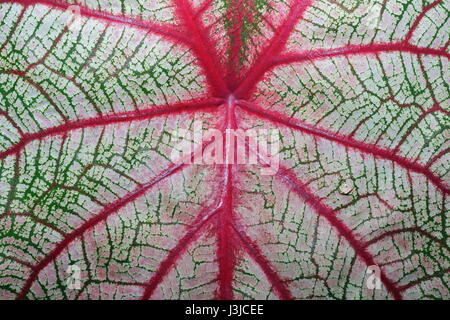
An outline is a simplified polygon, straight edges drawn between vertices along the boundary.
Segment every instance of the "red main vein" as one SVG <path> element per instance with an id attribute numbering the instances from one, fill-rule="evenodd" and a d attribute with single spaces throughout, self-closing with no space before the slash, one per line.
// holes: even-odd
<path id="1" fill-rule="evenodd" d="M 386 159 L 392 161 L 406 169 L 422 174 L 444 193 L 450 193 L 450 189 L 439 177 L 432 173 L 430 169 L 417 163 L 400 156 L 392 153 L 390 150 L 379 147 L 375 145 L 364 143 L 336 133 L 310 125 L 301 121 L 287 117 L 277 112 L 264 110 L 263 108 L 251 103 L 244 101 L 239 101 L 238 104 L 241 108 L 249 112 L 269 121 L 282 124 L 290 128 L 320 137 L 369 154 L 382 159 Z"/>
<path id="2" fill-rule="evenodd" d="M 287 17 L 282 25 L 277 29 L 268 46 L 263 51 L 253 66 L 245 77 L 243 82 L 241 82 L 233 94 L 239 98 L 246 98 L 253 87 L 267 70 L 267 65 L 269 64 L 273 57 L 279 55 L 283 50 L 288 39 L 294 28 L 312 2 L 312 0 L 297 0 L 292 3 L 292 7 Z"/>
<path id="3" fill-rule="evenodd" d="M 377 54 L 384 52 L 405 52 L 418 55 L 428 55 L 441 56 L 450 59 L 450 55 L 447 51 L 445 47 L 438 49 L 415 46 L 409 42 L 422 20 L 428 12 L 442 2 L 442 0 L 437 0 L 424 8 L 413 23 L 402 41 L 391 43 L 375 43 L 359 45 L 350 45 L 340 48 L 311 50 L 299 52 L 293 52 L 281 54 L 284 49 L 289 36 L 292 32 L 296 22 L 303 16 L 304 12 L 312 2 L 309 0 L 300 0 L 293 4 L 294 8 L 284 23 L 275 34 L 270 44 L 262 54 L 256 63 L 250 70 L 247 76 L 235 92 L 235 96 L 241 99 L 247 98 L 256 85 L 263 77 L 265 73 L 277 66 L 297 62 L 310 62 L 319 59 L 343 55 Z"/>
<path id="4" fill-rule="evenodd" d="M 362 55 L 372 54 L 376 54 L 384 52 L 404 52 L 419 55 L 428 55 L 441 56 L 450 59 L 450 53 L 444 51 L 446 50 L 421 47 L 415 46 L 403 41 L 402 42 L 359 45 L 349 45 L 344 47 L 332 49 L 319 49 L 287 54 L 276 57 L 271 60 L 267 67 L 269 69 L 275 66 L 297 62 L 310 61 L 339 56 Z"/>
<path id="5" fill-rule="evenodd" d="M 133 191 L 127 194 L 123 197 L 105 207 L 102 211 L 84 223 L 79 227 L 65 236 L 61 242 L 47 255 L 39 263 L 32 267 L 32 271 L 30 275 L 23 285 L 22 289 L 16 298 L 19 299 L 23 299 L 27 294 L 41 271 L 52 262 L 56 260 L 59 255 L 75 240 L 100 223 L 106 220 L 110 216 L 131 202 L 144 195 L 151 188 L 161 181 L 186 167 L 186 164 L 181 163 L 170 167 L 159 174 L 146 184 L 140 185 Z"/>
<path id="6" fill-rule="evenodd" d="M 279 179 L 300 198 L 311 206 L 314 211 L 320 216 L 326 219 L 329 224 L 346 240 L 356 253 L 364 262 L 368 266 L 377 265 L 373 256 L 368 250 L 370 243 L 364 243 L 357 239 L 354 233 L 341 221 L 336 216 L 336 212 L 325 204 L 316 196 L 311 191 L 303 182 L 299 180 L 293 171 L 282 166 L 281 165 L 275 176 Z M 398 300 L 402 299 L 401 291 L 389 277 L 385 274 L 384 270 L 380 270 L 380 279 L 386 288 L 390 293 L 394 299 Z M 270 164 L 264 155 L 251 148 L 251 152 L 255 152 L 262 165 Z M 283 292 L 284 286 L 277 290 L 282 297 L 290 291 Z M 269 277 L 276 273 L 269 269 L 266 273 Z M 284 283 L 279 280 L 274 282 L 281 286 Z M 262 260 L 262 269 L 267 268 Z M 258 258 L 262 256 L 260 253 L 255 254 Z M 248 242 L 243 235 L 244 242 Z M 254 244 L 249 244 L 248 247 L 254 246 Z M 255 252 L 260 252 L 256 248 Z"/>
<path id="7" fill-rule="evenodd" d="M 377 265 L 372 255 L 368 250 L 367 245 L 358 240 L 351 230 L 341 221 L 336 216 L 334 211 L 326 205 L 317 197 L 289 170 L 283 167 L 282 166 L 276 176 L 281 179 L 284 183 L 315 210 L 317 214 L 326 219 L 331 226 L 337 230 L 339 235 L 343 237 L 348 242 L 355 252 L 364 262 L 368 266 Z M 380 279 L 386 288 L 396 300 L 402 299 L 401 291 L 394 283 L 391 279 L 390 280 L 382 269 L 380 272 Z"/>
<path id="8" fill-rule="evenodd" d="M 25 282 L 20 292 L 16 298 L 23 299 L 29 291 L 32 285 L 37 278 L 39 274 L 47 265 L 56 260 L 61 253 L 75 240 L 83 235 L 98 224 L 106 220 L 110 216 L 131 202 L 144 195 L 149 190 L 163 180 L 182 170 L 190 164 L 199 150 L 204 150 L 213 141 L 207 141 L 200 147 L 185 158 L 180 159 L 179 163 L 171 165 L 168 169 L 164 170 L 147 183 L 139 185 L 136 189 L 115 201 L 104 208 L 101 212 L 90 219 L 69 234 L 65 235 L 62 241 L 47 255 L 37 264 L 31 268 L 31 274 Z M 184 238 L 183 244 L 180 244 L 166 260 L 169 261 L 163 263 L 158 271 L 149 283 L 145 291 L 144 295 L 150 295 L 156 286 L 167 272 L 179 254 L 196 236 L 196 235 L 205 222 L 215 214 L 214 210 L 211 214 L 205 216 L 201 216 L 192 229 L 187 234 Z M 191 161 L 186 161 L 189 157 Z"/>
<path id="9" fill-rule="evenodd" d="M 197 102 L 190 102 L 174 104 L 169 106 L 165 105 L 161 106 L 154 106 L 150 108 L 143 109 L 127 112 L 105 115 L 102 115 L 97 117 L 84 119 L 76 121 L 70 121 L 58 126 L 48 128 L 38 132 L 30 134 L 24 134 L 19 142 L 5 151 L 0 152 L 0 160 L 1 160 L 12 154 L 16 154 L 22 150 L 28 144 L 33 141 L 43 139 L 50 136 L 61 135 L 74 130 L 107 125 L 117 123 L 130 122 L 164 116 L 180 114 L 184 112 L 194 112 L 200 110 L 204 112 L 215 107 L 217 107 L 222 103 L 222 99 L 207 99 Z"/>

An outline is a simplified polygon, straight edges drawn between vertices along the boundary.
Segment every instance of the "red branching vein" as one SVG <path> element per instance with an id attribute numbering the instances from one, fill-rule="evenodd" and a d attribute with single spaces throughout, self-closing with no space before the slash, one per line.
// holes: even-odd
<path id="1" fill-rule="evenodd" d="M 33 268 L 33 265 L 28 262 L 14 256 L 8 256 L 2 255 L 2 257 L 3 257 L 10 260 L 15 262 L 21 265 L 25 266 L 30 269 Z"/>
<path id="2" fill-rule="evenodd" d="M 12 118 L 8 113 L 2 110 L 0 110 L 0 116 L 2 116 L 6 118 L 8 122 L 12 124 L 13 126 L 22 137 L 24 134 L 23 130 L 20 127 Z"/>
<path id="3" fill-rule="evenodd" d="M 28 65 L 24 72 L 25 73 L 28 71 L 45 62 L 49 56 L 60 42 L 63 37 L 68 31 L 68 27 L 64 27 L 62 31 L 60 32 L 51 45 L 40 59 L 35 62 Z"/>
<path id="4" fill-rule="evenodd" d="M 234 94 L 237 98 L 246 98 L 252 88 L 260 79 L 267 70 L 268 67 L 271 63 L 272 57 L 279 55 L 284 48 L 287 41 L 295 26 L 302 17 L 307 8 L 311 5 L 312 0 L 297 0 L 292 3 L 290 12 L 283 24 L 278 28 L 269 44 L 261 54 L 254 65 L 246 76 L 244 80 L 235 91 Z"/>
<path id="5" fill-rule="evenodd" d="M 450 53 L 443 49 L 439 49 L 420 47 L 409 44 L 403 41 L 403 42 L 360 45 L 350 45 L 334 49 L 320 49 L 286 54 L 272 59 L 267 65 L 268 69 L 281 65 L 305 61 L 309 62 L 325 58 L 340 56 L 361 55 L 365 55 L 394 52 L 403 52 L 418 55 L 426 55 L 441 56 L 450 59 Z"/>
<path id="6" fill-rule="evenodd" d="M 79 8 L 80 15 L 88 18 L 100 20 L 111 23 L 118 23 L 122 25 L 127 25 L 136 28 L 145 30 L 165 37 L 172 40 L 179 41 L 185 44 L 189 44 L 190 40 L 187 36 L 176 31 L 175 26 L 169 25 L 160 25 L 138 19 L 137 17 L 129 17 L 116 15 L 106 12 L 91 9 L 87 7 L 79 5 L 75 5 Z M 16 0 L 0 0 L 0 3 L 16 3 L 18 2 L 25 6 L 29 6 L 39 4 L 48 6 L 53 9 L 66 10 L 71 6 L 71 4 L 60 0 L 24 0 L 20 1 Z"/>
<path id="7" fill-rule="evenodd" d="M 105 221 L 110 216 L 131 202 L 144 195 L 151 188 L 161 181 L 185 168 L 186 164 L 182 163 L 180 164 L 173 165 L 156 176 L 150 181 L 142 185 L 140 185 L 133 191 L 127 194 L 123 197 L 105 207 L 99 214 L 88 220 L 75 230 L 65 236 L 61 242 L 46 256 L 37 264 L 32 269 L 31 274 L 25 282 L 20 292 L 17 296 L 17 299 L 22 299 L 26 296 L 35 280 L 36 280 L 39 274 L 44 268 L 57 259 L 58 256 L 75 240 L 100 223 Z"/>
<path id="8" fill-rule="evenodd" d="M 150 298 L 156 288 L 174 265 L 183 252 L 187 249 L 188 245 L 198 238 L 200 229 L 215 215 L 220 215 L 216 221 L 217 239 L 218 243 L 217 248 L 217 254 L 219 266 L 219 272 L 218 276 L 219 286 L 217 297 L 224 300 L 232 299 L 232 285 L 234 265 L 235 263 L 234 258 L 233 245 L 230 238 L 231 224 L 233 217 L 233 187 L 232 164 L 223 165 L 223 178 L 224 186 L 216 208 L 205 214 L 200 214 L 196 220 L 164 260 L 149 282 L 145 290 L 141 299 L 145 300 Z M 223 130 L 236 128 L 237 124 L 234 114 L 235 101 L 231 97 L 226 103 L 227 109 L 226 123 Z"/>
<path id="9" fill-rule="evenodd" d="M 249 112 L 257 115 L 261 118 L 266 119 L 275 123 L 279 123 L 291 128 L 341 144 L 372 155 L 378 158 L 392 161 L 408 170 L 422 174 L 444 193 L 450 193 L 450 189 L 445 183 L 445 182 L 433 173 L 425 166 L 407 159 L 392 152 L 392 150 L 385 149 L 378 146 L 367 143 L 364 143 L 337 133 L 322 129 L 295 119 L 287 117 L 277 112 L 265 110 L 263 108 L 251 103 L 244 101 L 238 101 L 238 105 L 245 110 Z"/>
<path id="10" fill-rule="evenodd" d="M 428 169 L 435 163 L 440 159 L 446 155 L 446 154 L 450 153 L 450 148 L 445 148 L 436 155 L 431 159 L 430 159 L 425 167 L 426 168 Z"/>
<path id="11" fill-rule="evenodd" d="M 364 262 L 368 266 L 377 265 L 372 255 L 368 250 L 366 244 L 357 239 L 353 232 L 341 221 L 336 217 L 335 212 L 310 191 L 295 175 L 292 171 L 281 166 L 276 176 L 282 181 L 302 199 L 312 207 L 321 217 L 325 218 L 330 225 L 348 242 L 355 252 Z M 382 269 L 380 272 L 380 279 L 386 288 L 396 300 L 402 299 L 400 291 L 391 279 L 390 280 Z"/>
<path id="12" fill-rule="evenodd" d="M 223 211 L 220 216 L 217 227 L 218 231 L 218 244 L 219 278 L 220 282 L 219 295 L 220 299 L 232 299 L 232 281 L 235 262 L 234 246 L 235 246 L 233 234 L 236 234 L 242 247 L 247 251 L 252 258 L 261 268 L 274 288 L 277 294 L 283 299 L 292 299 L 292 296 L 287 286 L 279 277 L 274 269 L 263 255 L 261 251 L 258 247 L 245 233 L 237 223 L 233 210 L 233 196 L 235 192 L 233 186 L 233 169 L 231 164 L 224 165 L 224 185 L 225 185 L 223 197 Z M 238 123 L 235 115 L 236 99 L 232 96 L 227 100 L 227 105 L 225 125 L 226 129 L 238 129 Z M 236 154 L 237 145 L 233 143 L 234 151 L 229 150 L 230 145 L 226 143 L 225 159 L 229 160 L 229 153 Z"/>
<path id="13" fill-rule="evenodd" d="M 276 32 L 271 43 L 252 68 L 246 78 L 235 92 L 235 96 L 242 99 L 246 98 L 257 82 L 259 82 L 265 73 L 276 66 L 305 61 L 309 62 L 328 57 L 368 54 L 376 54 L 384 52 L 405 52 L 418 55 L 426 55 L 441 56 L 450 59 L 450 53 L 448 53 L 445 47 L 438 49 L 415 46 L 409 43 L 414 32 L 427 12 L 439 4 L 443 0 L 438 0 L 424 8 L 409 30 L 403 41 L 392 43 L 376 43 L 364 45 L 349 45 L 341 48 L 331 49 L 320 49 L 280 55 L 290 34 L 291 34 L 295 24 L 301 17 L 310 4 L 310 1 L 302 1 L 300 5 L 294 5 L 287 19 L 280 29 Z"/>
<path id="14" fill-rule="evenodd" d="M 217 236 L 218 240 L 217 251 L 217 257 L 219 264 L 219 272 L 218 276 L 219 282 L 219 287 L 218 298 L 224 300 L 229 300 L 233 298 L 232 288 L 233 272 L 235 265 L 235 260 L 234 245 L 232 237 L 230 237 L 231 223 L 234 219 L 233 208 L 233 193 L 234 193 L 232 181 L 233 177 L 232 174 L 233 168 L 230 164 L 224 166 L 224 190 L 222 200 L 223 209 L 217 220 Z"/>
<path id="15" fill-rule="evenodd" d="M 22 8 L 21 12 L 20 12 L 14 25 L 9 33 L 7 37 L 0 47 L 0 53 L 4 49 L 11 39 L 18 27 L 22 21 L 25 11 L 26 11 L 25 8 Z M 1 5 L 1 0 L 0 3 Z"/>
<path id="16" fill-rule="evenodd" d="M 436 277 L 446 275 L 444 274 L 450 273 L 450 268 L 448 268 L 437 272 L 433 274 L 428 275 L 415 280 L 405 285 L 399 287 L 399 290 L 402 292 L 408 290 L 408 289 L 417 285 L 420 283 L 427 281 Z"/>
<path id="17" fill-rule="evenodd" d="M 405 38 L 406 41 L 409 41 L 412 37 L 413 35 L 420 23 L 428 12 L 442 2 L 442 0 L 437 0 L 432 3 L 424 7 L 412 25 Z"/>
<path id="18" fill-rule="evenodd" d="M 208 222 L 219 212 L 220 208 L 217 208 L 205 214 L 200 214 L 196 221 L 192 225 L 185 234 L 178 242 L 174 248 L 172 248 L 167 256 L 161 263 L 158 269 L 154 273 L 152 277 L 149 281 L 147 285 L 141 298 L 143 300 L 148 300 L 152 295 L 154 291 L 175 264 L 177 260 L 188 247 L 192 242 L 200 236 L 200 231 L 204 226 Z"/>
<path id="19" fill-rule="evenodd" d="M 229 163 L 236 150 L 236 146 L 226 139 L 230 138 L 225 133 L 225 165 L 223 165 L 223 178 L 224 186 L 221 198 L 221 205 L 223 209 L 217 220 L 216 226 L 218 243 L 217 248 L 217 257 L 219 265 L 219 272 L 218 276 L 219 282 L 219 287 L 218 298 L 224 300 L 232 299 L 233 295 L 232 288 L 233 273 L 235 265 L 235 250 L 233 240 L 230 236 L 231 224 L 234 219 L 234 199 L 235 193 L 233 185 L 233 165 Z M 235 100 L 232 95 L 226 102 L 226 114 L 224 124 L 223 133 L 227 130 L 235 130 L 238 126 L 235 114 Z M 233 151 L 229 148 L 234 147 Z"/>
<path id="20" fill-rule="evenodd" d="M 398 234 L 405 233 L 417 233 L 428 238 L 429 239 L 438 244 L 443 248 L 444 248 L 448 251 L 450 251 L 450 249 L 446 243 L 443 240 L 439 239 L 428 232 L 417 227 L 411 227 L 409 228 L 405 228 L 393 230 L 385 232 L 381 235 L 370 240 L 366 242 L 365 246 L 370 246 L 388 237 L 391 237 Z"/>
<path id="21" fill-rule="evenodd" d="M 199 214 L 195 221 L 187 230 L 185 234 L 171 250 L 167 256 L 161 263 L 158 269 L 154 272 L 145 289 L 141 299 L 146 300 L 150 298 L 159 284 L 163 281 L 164 278 L 175 265 L 177 261 L 193 241 L 199 237 L 206 224 L 213 220 L 212 217 L 219 216 L 216 220 L 215 227 L 217 231 L 218 245 L 217 255 L 219 264 L 219 273 L 218 277 L 219 285 L 219 291 L 217 297 L 220 299 L 232 299 L 232 284 L 234 265 L 234 254 L 230 245 L 231 218 L 230 213 L 232 209 L 232 192 L 233 192 L 231 171 L 233 166 L 229 165 L 224 167 L 224 189 L 217 205 L 214 209 Z"/>
<path id="22" fill-rule="evenodd" d="M 198 17 L 195 17 L 195 13 L 190 3 L 185 0 L 174 0 L 178 10 L 181 19 L 185 25 L 185 28 L 190 31 L 193 38 L 192 50 L 196 55 L 200 63 L 201 63 L 209 81 L 208 81 L 215 95 L 223 97 L 228 94 L 228 89 L 223 79 L 224 72 L 217 54 L 216 52 L 216 48 L 208 36 L 206 29 L 201 21 Z"/>
<path id="23" fill-rule="evenodd" d="M 195 17 L 199 17 L 200 16 L 210 7 L 212 6 L 213 0 L 204 0 L 204 1 L 201 6 L 200 6 L 195 14 Z"/>
<path id="24" fill-rule="evenodd" d="M 43 219 L 41 219 L 33 214 L 27 213 L 5 213 L 0 216 L 0 220 L 5 219 L 9 217 L 23 217 L 28 218 L 36 222 L 37 223 L 42 225 L 53 230 L 62 235 L 64 235 L 64 232 L 52 224 Z"/>
<path id="25" fill-rule="evenodd" d="M 179 114 L 187 111 L 194 112 L 199 110 L 206 111 L 218 106 L 222 103 L 222 99 L 209 99 L 204 101 L 180 103 L 169 106 L 157 106 L 133 111 L 100 116 L 71 122 L 67 122 L 61 125 L 45 129 L 36 133 L 28 134 L 24 134 L 21 140 L 15 145 L 4 151 L 0 152 L 0 160 L 5 158 L 10 155 L 20 152 L 26 145 L 33 141 L 43 139 L 50 136 L 61 135 L 70 131 L 86 128 L 109 125 L 110 124 L 155 118 L 156 117 Z"/>
<path id="26" fill-rule="evenodd" d="M 267 260 L 261 250 L 256 243 L 252 241 L 250 237 L 244 232 L 243 228 L 235 223 L 233 223 L 233 230 L 238 236 L 243 246 L 250 256 L 261 268 L 272 285 L 275 291 L 281 299 L 286 300 L 294 299 L 285 281 L 283 281 L 275 270 Z"/>
<path id="27" fill-rule="evenodd" d="M 11 70 L 7 70 L 5 71 L 1 70 L 0 73 L 7 73 L 16 75 L 20 77 L 37 90 L 49 103 L 55 110 L 61 118 L 65 121 L 67 121 L 67 117 L 55 101 L 45 89 L 38 83 L 28 76 L 27 76 L 25 71 Z"/>

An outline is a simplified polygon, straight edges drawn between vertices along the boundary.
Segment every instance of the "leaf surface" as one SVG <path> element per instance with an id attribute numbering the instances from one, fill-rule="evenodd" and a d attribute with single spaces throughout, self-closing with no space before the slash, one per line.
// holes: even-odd
<path id="1" fill-rule="evenodd" d="M 450 260 L 448 211 L 450 186 L 449 129 L 450 125 L 449 0 L 356 1 L 344 0 L 191 0 L 123 1 L 1 0 L 0 13 L 0 299 L 430 299 L 449 299 Z M 272 175 L 260 174 L 268 165 L 266 157 L 257 151 L 257 164 L 231 163 L 208 165 L 175 160 L 171 155 L 188 136 L 177 137 L 175 132 L 191 132 L 199 122 L 203 129 L 231 130 L 270 129 L 280 132 L 279 169 Z M 72 265 L 81 269 L 80 288 L 70 288 L 67 281 Z M 373 266 L 379 268 L 379 289 L 368 286 Z M 196 152 L 206 151 L 212 143 L 207 139 L 196 145 Z"/>

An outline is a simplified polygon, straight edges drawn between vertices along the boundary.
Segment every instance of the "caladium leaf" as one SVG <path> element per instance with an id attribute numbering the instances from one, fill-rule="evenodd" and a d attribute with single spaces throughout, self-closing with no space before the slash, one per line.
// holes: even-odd
<path id="1" fill-rule="evenodd" d="M 255 299 L 449 299 L 450 261 L 448 209 L 450 176 L 449 139 L 449 1 L 251 0 L 188 0 L 126 1 L 0 0 L 0 298 L 5 299 Z M 186 134 L 199 124 L 205 129 L 247 131 L 256 129 L 278 131 L 277 169 L 271 174 L 262 174 L 261 168 L 268 168 L 268 156 L 246 144 L 244 149 L 256 155 L 257 163 L 226 162 L 211 164 L 188 161 L 209 148 L 213 140 L 201 141 L 183 157 L 172 157 L 180 142 L 195 139 Z M 238 148 L 225 133 L 225 159 Z"/>

